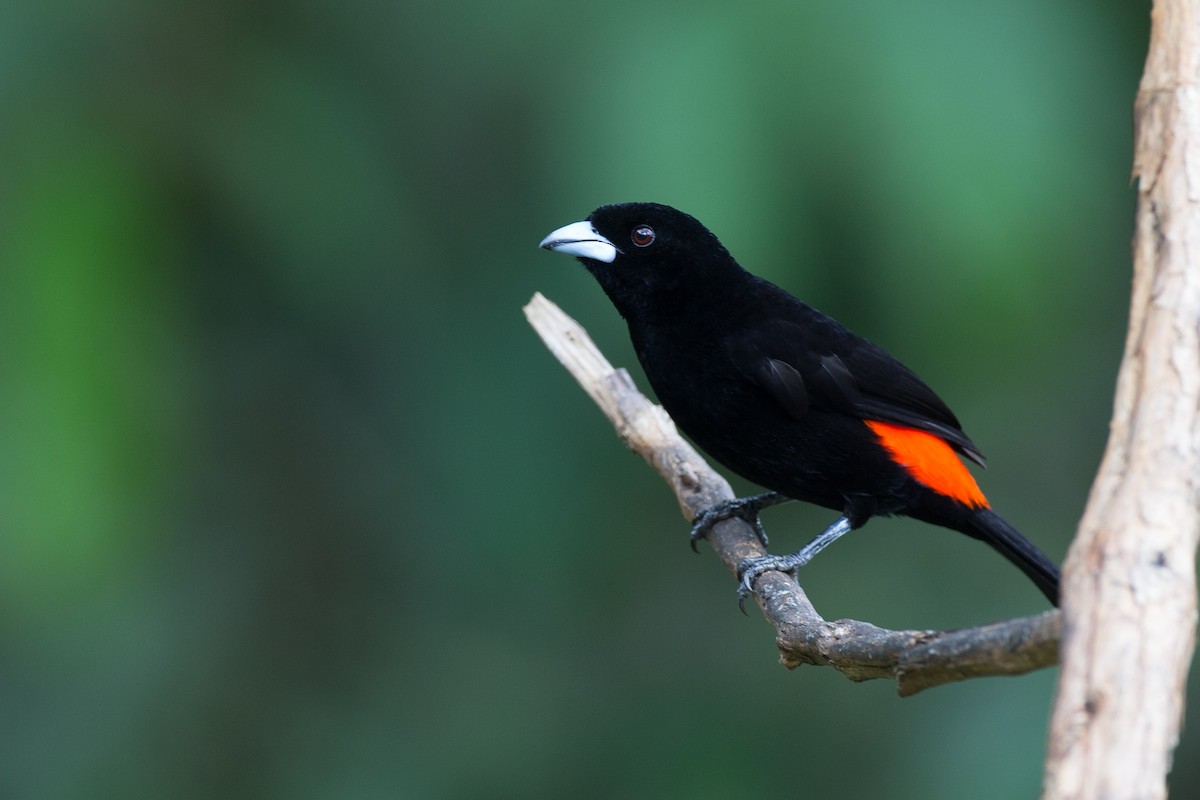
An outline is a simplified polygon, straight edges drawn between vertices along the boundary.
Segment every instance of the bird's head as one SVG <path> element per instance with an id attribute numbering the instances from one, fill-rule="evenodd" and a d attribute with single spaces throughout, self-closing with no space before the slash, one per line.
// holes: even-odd
<path id="1" fill-rule="evenodd" d="M 696 219 L 669 206 L 653 203 L 625 203 L 600 206 L 584 220 L 561 227 L 544 238 L 539 246 L 552 251 L 576 256 L 596 278 L 622 315 L 673 301 L 682 302 L 686 294 L 697 286 L 719 286 L 721 273 L 741 270 L 716 237 Z"/>

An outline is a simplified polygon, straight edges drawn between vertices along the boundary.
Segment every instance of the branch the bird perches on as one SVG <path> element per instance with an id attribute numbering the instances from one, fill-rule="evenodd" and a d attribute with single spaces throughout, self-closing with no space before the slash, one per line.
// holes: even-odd
<path id="1" fill-rule="evenodd" d="M 895 679 L 901 696 L 909 696 L 927 688 L 974 677 L 1021 674 L 1057 664 L 1061 619 L 1058 610 L 972 628 L 944 631 L 893 631 L 855 620 L 826 621 L 816 610 L 801 587 L 790 575 L 769 571 L 758 578 L 756 599 L 765 617 L 775 628 L 781 663 L 790 669 L 803 664 L 831 666 L 854 681 L 882 678 Z M 626 445 L 650 464 L 670 485 L 685 517 L 691 521 L 704 509 L 735 496 L 729 484 L 680 436 L 668 414 L 640 393 L 625 370 L 613 368 L 583 328 L 538 292 L 524 308 L 526 317 L 543 341 L 609 419 Z M 744 559 L 766 554 L 749 523 L 733 517 L 714 525 L 707 540 L 733 575 Z"/>

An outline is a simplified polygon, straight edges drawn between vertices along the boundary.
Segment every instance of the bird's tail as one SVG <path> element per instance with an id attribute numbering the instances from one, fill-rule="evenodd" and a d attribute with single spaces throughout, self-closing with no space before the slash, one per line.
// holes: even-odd
<path id="1" fill-rule="evenodd" d="M 990 509 L 985 508 L 977 511 L 972 515 L 970 524 L 977 536 L 990 545 L 1027 575 L 1053 605 L 1059 606 L 1060 569 L 1040 549 Z"/>

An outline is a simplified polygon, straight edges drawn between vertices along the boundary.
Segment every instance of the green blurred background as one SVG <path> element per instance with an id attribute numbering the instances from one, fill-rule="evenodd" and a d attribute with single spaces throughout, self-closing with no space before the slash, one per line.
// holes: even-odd
<path id="1" fill-rule="evenodd" d="M 733 581 L 709 552 L 689 553 L 686 526 L 664 485 L 630 454 L 525 324 L 520 307 L 539 289 L 583 322 L 614 362 L 636 368 L 622 323 L 592 280 L 573 262 L 535 249 L 542 235 L 608 201 L 654 200 L 682 207 L 711 226 L 743 263 L 888 347 L 939 389 L 992 462 L 981 480 L 996 507 L 1057 559 L 1065 552 L 1102 450 L 1124 330 L 1129 276 L 1131 108 L 1146 44 L 1148 5 L 1119 2 L 959 2 L 557 3 L 15 1 L 0 7 L 0 796 L 16 798 L 688 798 L 805 795 L 907 798 L 1011 798 L 1037 795 L 1054 672 L 945 687 L 902 702 L 885 682 L 855 686 L 829 670 L 779 668 L 769 626 L 736 610 Z M 962 626 L 1042 610 L 1039 593 L 1001 558 L 962 536 L 900 520 L 878 520 L 823 555 L 802 577 L 822 613 L 896 627 Z M 783 507 L 766 517 L 777 550 L 795 548 L 832 519 L 821 509 Z M 1200 794 L 1197 734 L 1186 732 L 1176 759 L 1175 796 Z"/>

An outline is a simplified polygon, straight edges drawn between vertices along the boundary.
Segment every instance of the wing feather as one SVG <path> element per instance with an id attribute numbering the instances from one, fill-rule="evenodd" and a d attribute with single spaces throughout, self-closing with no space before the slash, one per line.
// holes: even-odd
<path id="1" fill-rule="evenodd" d="M 839 412 L 869 420 L 876 420 L 919 429 L 943 439 L 959 453 L 981 465 L 985 465 L 984 456 L 965 433 L 953 412 L 919 377 L 883 349 L 852 333 L 831 319 L 805 306 L 815 317 L 807 325 L 777 321 L 755 329 L 750 336 L 738 341 L 739 363 L 751 365 L 749 377 L 770 394 L 794 418 L 802 418 L 811 408 Z"/>

